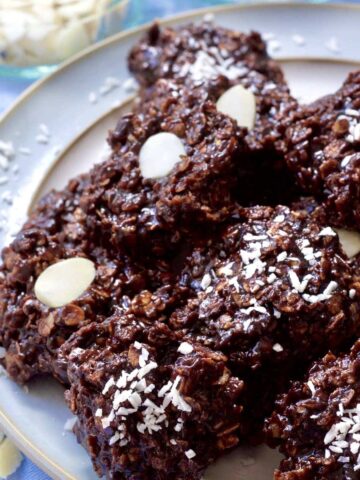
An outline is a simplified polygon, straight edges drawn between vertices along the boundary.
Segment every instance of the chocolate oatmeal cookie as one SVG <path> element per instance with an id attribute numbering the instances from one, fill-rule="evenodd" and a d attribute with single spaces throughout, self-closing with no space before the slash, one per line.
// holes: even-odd
<path id="1" fill-rule="evenodd" d="M 226 110 L 228 114 L 244 117 L 244 99 L 232 90 L 242 87 L 253 96 L 254 108 L 254 116 L 251 125 L 240 121 L 245 119 L 240 117 L 239 124 L 249 128 L 245 141 L 249 151 L 248 155 L 237 157 L 238 201 L 243 205 L 270 204 L 287 204 L 299 194 L 295 179 L 284 164 L 283 157 L 278 151 L 277 144 L 283 132 L 283 125 L 279 120 L 289 116 L 292 111 L 297 109 L 297 103 L 290 93 L 280 66 L 267 54 L 266 45 L 258 33 L 243 34 L 219 27 L 207 22 L 174 28 L 153 26 L 144 38 L 132 50 L 129 57 L 129 67 L 142 87 L 138 108 L 141 112 L 148 99 L 155 100 L 157 93 L 154 87 L 159 79 L 169 79 L 178 85 L 183 85 L 185 90 L 200 89 L 202 97 L 216 103 L 231 92 L 232 100 L 228 97 Z M 217 105 L 222 111 L 223 106 Z"/>
<path id="2" fill-rule="evenodd" d="M 234 172 L 234 153 L 240 151 L 239 142 L 241 131 L 232 120 L 219 113 L 210 102 L 200 102 L 196 92 L 175 97 L 171 86 L 161 81 L 158 86 L 157 101 L 149 105 L 147 114 L 130 114 L 121 118 L 110 137 L 113 152 L 108 160 L 96 166 L 86 175 L 72 181 L 63 192 L 54 192 L 43 199 L 10 247 L 4 248 L 0 300 L 0 341 L 7 350 L 5 366 L 13 378 L 22 382 L 39 373 L 52 372 L 58 348 L 75 329 L 94 320 L 101 321 L 112 313 L 113 306 L 120 302 L 123 295 L 133 295 L 146 288 L 155 289 L 165 284 L 172 275 L 170 266 L 179 244 L 199 235 L 193 227 L 194 222 L 203 222 L 205 232 L 214 225 L 225 220 L 233 208 Z M 56 309 L 43 305 L 34 294 L 34 285 L 40 274 L 50 266 L 62 260 L 78 256 L 90 259 L 96 266 L 96 279 L 83 296 L 72 303 Z M 145 142 L 162 132 L 173 137 L 183 151 L 167 174 L 160 178 L 144 178 L 139 161 Z M 161 154 L 159 150 L 146 155 L 155 164 Z"/>
<path id="3" fill-rule="evenodd" d="M 308 363 L 331 348 L 337 349 L 359 334 L 360 306 L 360 286 L 358 272 L 354 263 L 345 255 L 335 231 L 328 227 L 321 227 L 306 210 L 292 211 L 286 207 L 258 207 L 250 209 L 244 209 L 239 212 L 239 221 L 225 229 L 219 238 L 193 251 L 183 272 L 181 281 L 188 285 L 196 293 L 185 306 L 176 310 L 171 316 L 169 322 L 174 330 L 181 331 L 185 339 L 189 339 L 227 355 L 228 365 L 233 374 L 243 379 L 249 390 L 249 418 L 253 415 L 261 421 L 265 411 L 272 407 L 273 395 L 282 389 L 291 376 L 303 372 Z"/>
<path id="4" fill-rule="evenodd" d="M 108 320 L 100 325 L 93 324 L 82 329 L 75 335 L 80 342 L 70 355 L 68 373 L 71 387 L 66 394 L 67 402 L 78 420 L 75 430 L 79 440 L 90 453 L 95 469 L 100 477 L 124 479 L 163 480 L 170 477 L 180 480 L 196 480 L 201 478 L 205 468 L 220 455 L 237 444 L 243 383 L 231 374 L 226 365 L 226 356 L 194 343 L 181 342 L 181 338 L 160 322 L 147 322 L 145 318 L 141 329 L 128 312 Z"/>
<path id="5" fill-rule="evenodd" d="M 41 201 L 11 245 L 3 250 L 2 255 L 3 262 L 0 281 L 0 342 L 6 349 L 4 364 L 11 377 L 21 383 L 40 373 L 52 373 L 57 350 L 68 337 L 81 326 L 93 321 L 101 321 L 123 295 L 135 293 L 152 284 L 159 285 L 167 277 L 157 265 L 156 274 L 146 262 L 141 266 L 124 253 L 117 258 L 111 257 L 96 235 L 90 235 L 86 225 L 85 213 L 80 206 L 80 198 L 88 184 L 89 176 L 83 176 L 70 182 L 67 188 L 62 192 L 52 192 Z M 96 264 L 96 276 L 94 281 L 81 297 L 59 308 L 52 308 L 39 301 L 34 292 L 34 285 L 40 274 L 50 266 L 62 260 L 75 257 L 81 257 L 91 259 Z"/>
<path id="6" fill-rule="evenodd" d="M 171 326 L 210 348 L 223 351 L 238 370 L 244 368 L 258 369 L 263 363 L 290 364 L 293 358 L 303 363 L 329 348 L 334 348 L 359 333 L 360 307 L 360 291 L 359 276 L 353 262 L 345 255 L 337 233 L 332 228 L 320 226 L 306 210 L 292 211 L 287 207 L 258 207 L 238 210 L 238 220 L 224 229 L 220 237 L 214 238 L 191 254 L 183 271 L 181 281 L 196 292 L 184 308 L 175 311 L 170 319 Z"/>
<path id="7" fill-rule="evenodd" d="M 144 105 L 142 112 L 128 114 L 121 118 L 109 138 L 113 153 L 108 161 L 94 168 L 90 174 L 91 184 L 86 192 L 86 202 L 82 206 L 89 219 L 88 228 L 101 231 L 108 239 L 109 248 L 115 249 L 124 245 L 133 251 L 140 247 L 159 255 L 173 251 L 171 247 L 184 237 L 194 234 L 194 223 L 202 223 L 205 229 L 227 219 L 234 205 L 234 192 L 237 188 L 235 172 L 237 157 L 245 156 L 244 129 L 240 129 L 233 120 L 217 111 L 214 103 L 202 100 L 200 90 L 187 91 L 169 81 L 161 80 L 154 86 L 155 98 Z M 170 162 L 165 170 L 158 171 L 158 166 Z M 174 156 L 174 150 L 179 148 L 182 154 Z M 151 171 L 159 172 L 152 176 Z"/>
<path id="8" fill-rule="evenodd" d="M 294 382 L 288 392 L 278 398 L 275 411 L 267 422 L 265 430 L 270 444 L 280 444 L 280 450 L 286 457 L 275 474 L 275 480 L 354 480 L 360 478 L 360 342 L 357 342 L 349 354 L 339 356 L 329 353 L 321 360 L 314 363 L 305 380 Z"/>
<path id="9" fill-rule="evenodd" d="M 309 106 L 301 106 L 294 114 L 284 118 L 283 123 L 287 128 L 283 140 L 283 148 L 287 164 L 296 177 L 299 185 L 308 193 L 316 196 L 326 209 L 329 220 L 334 226 L 347 227 L 359 230 L 360 218 L 360 78 L 360 72 L 353 72 L 347 79 L 343 85 L 334 95 L 330 95 L 313 103 Z"/>
<path id="10" fill-rule="evenodd" d="M 149 95 L 154 96 L 152 87 L 158 79 L 165 78 L 181 82 L 189 89 L 200 85 L 204 96 L 216 102 L 222 93 L 235 85 L 241 85 L 252 92 L 256 98 L 256 117 L 254 130 L 249 133 L 247 140 L 252 150 L 262 149 L 273 142 L 277 134 L 275 127 L 279 117 L 297 106 L 297 102 L 292 98 L 280 67 L 267 53 L 266 44 L 258 33 L 243 34 L 217 26 L 210 21 L 176 28 L 153 26 L 146 35 L 132 50 L 129 56 L 129 69 Z"/>

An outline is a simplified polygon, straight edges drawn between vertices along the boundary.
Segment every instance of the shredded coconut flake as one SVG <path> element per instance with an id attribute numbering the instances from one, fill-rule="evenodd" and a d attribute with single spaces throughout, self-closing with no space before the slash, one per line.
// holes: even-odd
<path id="1" fill-rule="evenodd" d="M 49 137 L 43 134 L 38 134 L 35 138 L 36 142 L 40 144 L 44 144 L 45 145 L 49 143 Z"/>
<path id="2" fill-rule="evenodd" d="M 325 453 L 325 458 L 330 458 L 332 453 L 337 457 L 337 461 L 341 463 L 351 463 L 351 458 L 349 453 L 356 457 L 355 463 L 352 470 L 356 471 L 360 469 L 360 455 L 358 455 L 360 448 L 360 435 L 356 432 L 360 431 L 360 403 L 354 409 L 344 409 L 343 405 L 340 403 L 338 408 L 337 415 L 340 419 L 338 423 L 333 424 L 324 437 Z"/>
<path id="3" fill-rule="evenodd" d="M 267 278 L 267 282 L 270 284 L 274 283 L 276 281 L 277 277 L 274 273 L 271 273 Z"/>
<path id="4" fill-rule="evenodd" d="M 282 48 L 282 44 L 276 39 L 272 39 L 267 42 L 268 52 L 271 54 L 278 51 Z"/>
<path id="5" fill-rule="evenodd" d="M 120 81 L 115 77 L 109 76 L 105 78 L 103 85 L 100 86 L 99 91 L 100 95 L 104 96 L 120 86 Z"/>
<path id="6" fill-rule="evenodd" d="M 17 150 L 23 155 L 27 155 L 25 156 L 31 155 L 31 149 L 26 147 L 21 147 Z"/>
<path id="7" fill-rule="evenodd" d="M 104 390 L 103 388 L 102 394 L 105 395 L 114 384 L 115 386 L 115 382 L 113 377 L 111 377 L 107 382 L 105 385 Z"/>
<path id="8" fill-rule="evenodd" d="M 196 452 L 195 454 L 194 450 L 190 449 L 186 451 L 185 454 L 188 459 L 191 459 L 195 457 L 196 456 Z"/>
<path id="9" fill-rule="evenodd" d="M 346 114 L 344 115 L 355 117 L 360 117 L 360 112 L 354 109 L 350 108 L 346 108 L 344 112 Z"/>
<path id="10" fill-rule="evenodd" d="M 1 153 L 10 160 L 12 158 L 15 156 L 15 150 L 12 142 L 8 142 L 1 140 L 0 141 L 0 153 Z"/>
<path id="11" fill-rule="evenodd" d="M 215 15 L 212 13 L 208 13 L 203 16 L 203 21 L 206 22 L 213 22 L 215 19 Z"/>
<path id="12" fill-rule="evenodd" d="M 205 290 L 211 285 L 211 277 L 209 273 L 206 273 L 203 277 L 200 284 L 202 289 Z"/>
<path id="13" fill-rule="evenodd" d="M 293 42 L 298 46 L 304 46 L 306 42 L 305 41 L 304 37 L 298 34 L 294 34 L 292 37 Z"/>
<path id="14" fill-rule="evenodd" d="M 272 348 L 273 348 L 274 351 L 278 353 L 282 352 L 284 350 L 281 344 L 277 343 L 275 343 Z"/>
<path id="15" fill-rule="evenodd" d="M 284 261 L 287 257 L 287 252 L 283 251 L 285 252 L 281 252 L 277 257 L 277 261 L 280 262 Z"/>
<path id="16" fill-rule="evenodd" d="M 319 232 L 319 236 L 335 236 L 337 235 L 335 231 L 329 226 L 327 227 L 326 227 Z"/>
<path id="17" fill-rule="evenodd" d="M 323 293 L 324 296 L 330 297 L 333 292 L 335 291 L 338 286 L 338 283 L 334 281 L 331 281 L 325 289 Z"/>
<path id="18" fill-rule="evenodd" d="M 74 417 L 67 420 L 64 425 L 64 430 L 67 431 L 72 432 L 73 429 L 77 421 L 77 419 L 78 418 Z"/>
<path id="19" fill-rule="evenodd" d="M 332 37 L 325 43 L 325 47 L 330 51 L 334 53 L 339 53 L 340 51 L 340 49 L 337 37 Z"/>
<path id="20" fill-rule="evenodd" d="M 94 104 L 96 104 L 98 100 L 97 94 L 94 92 L 90 92 L 88 96 L 89 103 Z"/>
<path id="21" fill-rule="evenodd" d="M 182 342 L 184 343 L 181 343 L 178 349 L 178 352 L 184 355 L 191 353 L 193 350 L 193 346 L 187 342 Z"/>
<path id="22" fill-rule="evenodd" d="M 285 219 L 285 216 L 282 214 L 279 215 L 274 218 L 274 222 L 277 223 L 283 223 Z"/>
<path id="23" fill-rule="evenodd" d="M 156 390 L 155 384 L 148 384 L 146 379 L 150 372 L 158 368 L 157 362 L 149 361 L 150 353 L 140 342 L 135 342 L 134 347 L 141 352 L 139 356 L 139 368 L 135 368 L 132 372 L 128 373 L 124 370 L 116 381 L 113 377 L 107 382 L 102 393 L 106 395 L 112 387 L 115 387 L 112 397 L 112 410 L 109 416 L 101 419 L 102 425 L 104 429 L 108 428 L 113 420 L 117 417 L 120 421 L 118 429 L 122 434 L 116 433 L 109 439 L 109 444 L 112 445 L 119 442 L 120 446 L 126 445 L 129 439 L 126 436 L 126 418 L 134 414 L 138 416 L 138 421 L 136 425 L 137 430 L 142 434 L 147 431 L 150 435 L 162 429 L 164 425 L 168 426 L 166 410 L 171 403 L 177 409 L 182 412 L 191 412 L 192 408 L 185 400 L 178 389 L 182 378 L 178 375 L 174 381 L 170 380 L 160 388 L 156 395 L 158 399 L 162 399 L 159 405 L 147 396 Z M 183 421 L 178 418 L 178 423 L 174 426 L 175 431 L 180 431 L 183 427 Z M 190 344 L 183 342 L 182 349 L 189 351 Z M 97 409 L 95 416 L 102 417 L 102 409 Z"/>
<path id="24" fill-rule="evenodd" d="M 233 64 L 233 58 L 224 59 L 221 54 L 221 52 L 216 49 L 212 49 L 211 55 L 203 50 L 197 51 L 195 62 L 191 64 L 188 63 L 184 64 L 179 73 L 182 76 L 190 75 L 196 81 L 200 81 L 209 80 L 218 75 L 223 75 L 231 80 L 234 80 L 244 74 L 248 69 L 241 64 L 239 65 Z"/>
<path id="25" fill-rule="evenodd" d="M 290 269 L 288 274 L 289 276 L 290 282 L 292 286 L 296 291 L 301 292 L 301 283 L 298 276 L 295 271 L 291 270 Z"/>
<path id="26" fill-rule="evenodd" d="M 136 92 L 138 88 L 138 84 L 136 80 L 132 77 L 130 77 L 124 81 L 123 85 L 123 89 L 128 93 L 134 93 Z"/>
<path id="27" fill-rule="evenodd" d="M 8 170 L 9 166 L 9 159 L 4 155 L 0 153 L 0 168 L 5 171 Z"/>
<path id="28" fill-rule="evenodd" d="M 315 387 L 312 381 L 308 381 L 307 384 L 307 385 L 309 388 L 311 392 L 312 396 L 314 396 L 315 392 L 316 392 Z"/>
<path id="29" fill-rule="evenodd" d="M 233 274 L 232 268 L 234 263 L 235 262 L 231 262 L 226 265 L 218 269 L 218 274 L 226 276 L 232 276 Z"/>
<path id="30" fill-rule="evenodd" d="M 343 167 L 343 168 L 347 166 L 350 161 L 354 158 L 354 154 L 345 156 L 341 162 L 341 167 Z"/>

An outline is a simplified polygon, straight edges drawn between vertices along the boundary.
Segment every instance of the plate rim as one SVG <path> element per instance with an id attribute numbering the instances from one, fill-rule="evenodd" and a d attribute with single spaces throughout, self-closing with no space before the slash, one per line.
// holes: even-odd
<path id="1" fill-rule="evenodd" d="M 320 4 L 303 1 L 292 2 L 287 0 L 281 0 L 268 2 L 260 0 L 254 0 L 250 3 L 230 5 L 221 5 L 191 10 L 161 18 L 155 18 L 151 21 L 115 34 L 102 41 L 88 47 L 61 64 L 55 71 L 34 83 L 23 92 L 0 116 L 0 126 L 39 90 L 48 82 L 86 57 L 88 57 L 102 49 L 121 41 L 146 32 L 155 21 L 162 26 L 183 21 L 190 20 L 195 17 L 209 13 L 238 11 L 243 10 L 251 10 L 265 8 L 289 8 L 294 9 L 298 8 L 321 9 L 360 10 L 360 4 L 350 3 L 336 3 Z M 0 426 L 5 433 L 24 454 L 34 462 L 38 467 L 55 480 L 79 480 L 70 473 L 31 442 L 7 416 L 0 408 Z M 278 56 L 277 60 L 284 62 L 300 61 L 313 62 L 325 62 L 360 65 L 360 61 L 349 58 L 334 58 L 330 56 L 312 57 L 302 57 Z M 93 124 L 74 137 L 64 148 L 60 156 L 54 160 L 45 173 L 34 194 L 34 198 L 51 171 L 64 155 L 94 124 Z M 122 102 L 119 108 L 130 101 L 131 95 Z M 103 116 L 93 122 L 98 123 Z"/>

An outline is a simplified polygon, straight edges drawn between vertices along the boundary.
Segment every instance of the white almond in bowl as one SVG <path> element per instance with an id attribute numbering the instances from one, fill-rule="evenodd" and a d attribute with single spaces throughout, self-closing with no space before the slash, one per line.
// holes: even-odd
<path id="1" fill-rule="evenodd" d="M 235 85 L 221 95 L 217 102 L 217 110 L 222 113 L 227 115 L 234 119 L 240 127 L 245 127 L 250 130 L 254 127 L 256 114 L 256 102 L 255 95 L 250 90 L 246 89 L 241 85 Z"/>
<path id="2" fill-rule="evenodd" d="M 53 36 L 51 42 L 49 39 L 49 47 L 51 51 L 55 56 L 55 58 L 64 59 L 73 55 L 91 44 L 91 40 L 87 32 L 85 27 L 81 22 L 74 21 L 59 29 L 57 33 Z"/>
<path id="3" fill-rule="evenodd" d="M 19 451 L 11 441 L 7 437 L 1 441 L 0 446 L 0 478 L 7 478 L 15 472 L 20 465 L 22 461 L 23 457 Z"/>
<path id="4" fill-rule="evenodd" d="M 60 261 L 50 266 L 40 274 L 35 284 L 35 294 L 38 300 L 49 307 L 55 308 L 63 306 L 75 300 L 88 288 L 95 278 L 96 270 L 93 262 L 87 259 L 79 257 L 76 257 Z"/>
<path id="5" fill-rule="evenodd" d="M 182 156 L 186 156 L 186 152 L 183 144 L 179 137 L 172 133 L 166 132 L 160 132 L 148 138 L 141 148 L 139 156 L 139 164 L 141 173 L 144 178 L 153 179 L 161 178 L 166 176 L 169 174 L 176 164 L 180 162 Z"/>
<path id="6" fill-rule="evenodd" d="M 342 229 L 335 229 L 339 237 L 339 240 L 343 250 L 348 257 L 351 258 L 355 256 L 360 253 L 360 233 L 353 231 Z"/>

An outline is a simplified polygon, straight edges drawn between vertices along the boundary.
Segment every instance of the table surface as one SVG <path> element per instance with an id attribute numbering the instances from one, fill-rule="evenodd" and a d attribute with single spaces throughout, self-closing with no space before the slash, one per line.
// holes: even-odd
<path id="1" fill-rule="evenodd" d="M 160 18 L 183 11 L 219 4 L 223 4 L 240 3 L 235 0 L 225 0 L 221 1 L 215 0 L 156 0 L 156 2 L 149 0 L 131 0 L 129 10 L 124 25 L 125 28 L 147 22 L 155 18 Z M 8 108 L 21 92 L 25 90 L 31 83 L 31 81 L 22 79 L 5 79 L 0 77 L 0 113 L 4 110 Z M 42 472 L 26 458 L 16 473 L 11 476 L 9 480 L 50 480 L 49 477 Z"/>

